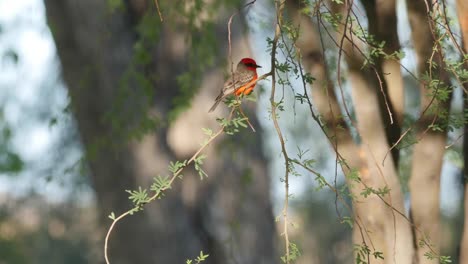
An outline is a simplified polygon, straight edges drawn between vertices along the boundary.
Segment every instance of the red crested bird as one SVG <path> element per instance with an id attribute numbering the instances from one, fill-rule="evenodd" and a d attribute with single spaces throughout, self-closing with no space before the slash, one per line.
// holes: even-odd
<path id="1" fill-rule="evenodd" d="M 253 90 L 256 85 L 256 82 L 252 84 L 251 83 L 258 78 L 256 70 L 257 68 L 261 68 L 253 59 L 249 58 L 243 58 L 238 64 L 236 70 L 228 80 L 225 83 L 223 88 L 220 93 L 215 100 L 214 105 L 210 108 L 209 112 L 214 111 L 218 105 L 223 99 L 232 94 L 237 96 L 244 95 L 249 95 Z"/>

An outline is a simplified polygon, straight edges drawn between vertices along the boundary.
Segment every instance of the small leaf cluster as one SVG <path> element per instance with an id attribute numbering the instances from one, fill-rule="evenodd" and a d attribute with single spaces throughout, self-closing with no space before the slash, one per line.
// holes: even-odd
<path id="1" fill-rule="evenodd" d="M 222 118 L 217 118 L 218 123 L 223 127 L 225 133 L 229 135 L 233 135 L 239 132 L 241 127 L 242 128 L 246 128 L 248 127 L 247 123 L 248 117 L 238 116 L 228 120 L 230 119 Z"/>
<path id="2" fill-rule="evenodd" d="M 158 176 L 153 178 L 153 182 L 150 188 L 150 190 L 158 194 L 161 193 L 160 198 L 162 194 L 163 191 L 171 188 L 171 186 L 169 176 Z"/>
<path id="3" fill-rule="evenodd" d="M 287 255 L 281 256 L 281 261 L 282 259 L 283 263 L 288 263 L 291 261 L 296 261 L 301 255 L 301 253 L 298 247 L 295 243 L 290 242 L 289 245 L 289 254 Z"/>
<path id="4" fill-rule="evenodd" d="M 320 13 L 320 18 L 327 23 L 336 31 L 338 31 L 340 25 L 343 17 L 340 13 L 333 13 L 326 11 L 328 12 L 324 12 Z"/>
<path id="5" fill-rule="evenodd" d="M 126 190 L 126 192 L 130 194 L 129 198 L 136 207 L 131 210 L 131 214 L 138 211 L 142 210 L 143 205 L 150 202 L 155 199 L 160 199 L 164 194 L 165 190 L 171 189 L 171 185 L 172 181 L 171 177 L 167 175 L 165 176 L 157 175 L 159 176 L 154 177 L 150 189 L 154 193 L 150 197 L 147 190 L 140 187 L 136 190 Z M 180 179 L 182 176 L 180 173 L 183 168 L 186 167 L 188 160 L 181 161 L 170 162 L 168 169 L 174 176 L 174 178 L 177 174 Z"/>
<path id="6" fill-rule="evenodd" d="M 149 201 L 148 198 L 147 190 L 140 187 L 139 186 L 138 190 L 126 190 L 126 192 L 130 194 L 129 198 L 136 206 L 141 205 L 146 203 Z"/>
<path id="7" fill-rule="evenodd" d="M 187 259 L 186 262 L 186 264 L 198 264 L 206 260 L 209 256 L 209 254 L 204 254 L 203 251 L 200 251 L 199 257 L 198 255 L 194 260 Z"/>
<path id="8" fill-rule="evenodd" d="M 430 251 L 431 252 L 427 252 L 423 255 L 429 260 L 431 260 L 438 259 L 440 264 L 447 264 L 452 263 L 451 257 L 449 256 L 440 256 Z"/>
<path id="9" fill-rule="evenodd" d="M 133 203 L 135 207 L 131 210 L 130 211 L 130 215 L 143 209 L 143 205 L 149 202 L 150 202 L 151 198 L 149 197 L 146 189 L 141 189 L 143 188 L 139 187 L 138 190 L 127 190 L 125 191 L 131 195 L 128 197 Z"/>
<path id="10" fill-rule="evenodd" d="M 424 256 L 429 260 L 433 260 L 438 259 L 441 264 L 447 264 L 452 263 L 451 257 L 449 256 L 442 256 L 435 253 L 432 249 L 427 252 L 424 253 Z M 430 245 L 425 241 L 426 240 L 420 239 L 418 245 L 423 248 Z M 432 244 L 429 246 L 434 246 Z"/>
<path id="11" fill-rule="evenodd" d="M 200 155 L 196 158 L 194 160 L 194 167 L 200 177 L 200 178 L 202 181 L 204 177 L 208 177 L 207 173 L 202 169 L 202 165 L 205 158 L 206 160 L 206 155 L 202 155 L 204 154 Z"/>
<path id="12" fill-rule="evenodd" d="M 370 264 L 368 261 L 371 255 L 376 259 L 384 259 L 383 254 L 382 252 L 378 251 L 376 251 L 372 252 L 366 244 L 354 244 L 354 248 L 353 249 L 355 253 L 356 257 L 355 258 L 355 262 L 358 264 Z"/>
<path id="13" fill-rule="evenodd" d="M 353 228 L 354 224 L 354 220 L 350 217 L 349 216 L 345 216 L 343 217 L 342 217 L 340 222 L 342 223 L 340 224 L 345 224 L 349 226 L 351 228 Z"/>
<path id="14" fill-rule="evenodd" d="M 390 192 L 390 188 L 387 187 L 389 186 L 384 186 L 386 187 L 376 189 L 366 186 L 360 194 L 361 195 L 365 198 L 367 198 L 369 195 L 374 194 L 379 196 L 383 196 L 389 193 Z"/>

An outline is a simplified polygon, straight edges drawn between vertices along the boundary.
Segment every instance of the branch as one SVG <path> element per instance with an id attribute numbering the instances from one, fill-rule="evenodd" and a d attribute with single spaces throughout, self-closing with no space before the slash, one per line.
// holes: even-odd
<path id="1" fill-rule="evenodd" d="M 175 180 L 188 165 L 194 162 L 204 149 L 208 146 L 219 136 L 223 133 L 225 127 L 222 127 L 219 131 L 210 137 L 196 152 L 186 163 L 186 164 L 175 172 L 173 174 L 167 185 L 159 190 L 152 196 L 143 204 L 139 204 L 115 218 L 113 218 L 113 221 L 108 230 L 105 238 L 104 249 L 104 254 L 106 263 L 110 264 L 108 253 L 108 244 L 110 236 L 116 224 L 125 217 L 132 214 L 136 211 L 140 210 L 144 205 L 153 201 L 161 197 L 164 193 L 166 191 L 171 188 L 172 184 Z M 233 108 L 230 114 L 228 119 L 231 119 L 234 112 L 235 108 Z"/>
<path id="2" fill-rule="evenodd" d="M 160 18 L 160 21 L 163 22 L 163 17 L 161 12 L 160 9 L 159 5 L 158 0 L 154 0 L 155 5 L 157 9 L 158 14 Z"/>
<path id="3" fill-rule="evenodd" d="M 274 38 L 272 43 L 271 60 L 271 69 L 269 74 L 272 76 L 272 87 L 270 96 L 271 112 L 273 123 L 279 139 L 285 164 L 285 176 L 284 180 L 285 186 L 285 191 L 284 204 L 282 212 L 284 220 L 283 230 L 283 234 L 285 239 L 285 248 L 286 252 L 285 259 L 285 263 L 290 264 L 290 254 L 289 250 L 290 244 L 288 230 L 288 224 L 289 226 L 288 217 L 289 195 L 289 158 L 286 150 L 284 137 L 278 123 L 276 109 L 277 109 L 277 105 L 274 98 L 275 94 L 276 86 L 276 75 L 275 71 L 276 67 L 276 51 L 279 38 L 281 34 L 282 16 L 283 8 L 284 10 L 285 1 L 277 0 L 275 4 L 277 12 L 276 15 L 276 25 Z"/>

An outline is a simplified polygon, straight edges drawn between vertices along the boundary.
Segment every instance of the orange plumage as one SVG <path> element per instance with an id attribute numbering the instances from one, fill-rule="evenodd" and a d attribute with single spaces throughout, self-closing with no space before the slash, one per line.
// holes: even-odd
<path id="1" fill-rule="evenodd" d="M 258 78 L 257 74 L 256 69 L 262 67 L 256 64 L 255 60 L 248 58 L 243 58 L 238 64 L 236 70 L 230 78 L 226 82 L 223 88 L 218 96 L 215 101 L 214 105 L 210 108 L 209 112 L 214 111 L 218 105 L 223 99 L 232 94 L 239 96 L 243 94 L 247 95 L 251 93 L 256 85 L 256 83 L 250 84 Z"/>

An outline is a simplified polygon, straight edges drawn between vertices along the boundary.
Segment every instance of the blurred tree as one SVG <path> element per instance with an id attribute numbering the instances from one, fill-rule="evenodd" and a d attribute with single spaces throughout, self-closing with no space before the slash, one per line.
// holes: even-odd
<path id="1" fill-rule="evenodd" d="M 98 228 L 96 224 L 96 210 L 92 207 L 83 208 L 77 205 L 75 201 L 70 201 L 57 204 L 52 204 L 40 195 L 33 193 L 23 198 L 19 198 L 2 193 L 2 206 L 0 210 L 0 228 L 1 232 L 0 241 L 0 263 L 77 263 L 93 263 L 102 253 L 99 249 L 100 241 L 97 235 Z"/>
<path id="2" fill-rule="evenodd" d="M 464 157 L 464 169 L 463 173 L 464 195 L 464 219 L 465 219 L 461 245 L 460 248 L 460 263 L 468 263 L 468 165 L 468 140 L 466 136 L 468 132 L 468 124 L 465 124 L 464 133 L 463 151 Z M 463 50 L 467 55 L 468 47 L 468 2 L 461 0 L 457 0 L 457 12 L 460 22 L 461 31 L 462 35 L 463 46 Z M 468 113 L 468 97 L 465 91 L 464 94 L 464 114 Z M 466 60 L 463 65 L 464 69 L 468 69 L 468 63 Z M 465 90 L 468 90 L 468 81 L 463 84 Z"/>
<path id="3" fill-rule="evenodd" d="M 405 102 L 400 62 L 402 55 L 396 26 L 396 1 L 328 1 L 328 6 L 322 1 L 316 1 L 311 7 L 302 1 L 291 0 L 286 2 L 294 25 L 299 31 L 295 43 L 306 72 L 315 78 L 312 88 L 312 98 L 323 122 L 324 129 L 344 171 L 353 200 L 355 257 L 357 261 L 377 263 L 433 263 L 446 260 L 440 256 L 440 177 L 448 130 L 461 127 L 449 112 L 453 85 L 449 77 L 452 71 L 457 79 L 466 82 L 466 75 L 454 68 L 455 63 L 446 57 L 451 55 L 447 47 L 457 45 L 448 21 L 445 1 L 406 1 L 411 30 L 412 39 L 418 62 L 417 67 L 418 74 L 412 76 L 419 82 L 420 110 L 417 120 L 402 131 Z M 400 147 L 406 147 L 413 144 L 412 167 L 409 185 L 411 201 L 411 220 L 405 215 L 404 196 L 401 190 L 398 173 Z M 351 86 L 353 105 L 348 107 L 339 102 L 335 93 L 342 91 L 345 77 Z M 338 63 L 327 61 L 325 55 L 329 46 L 335 47 L 338 53 Z M 353 140 L 350 127 L 356 127 L 359 140 Z M 466 55 L 457 49 L 458 57 L 466 60 Z M 341 57 L 346 63 L 346 71 L 341 68 Z M 331 74 L 337 76 L 338 82 L 330 81 Z M 350 115 L 351 107 L 356 115 L 355 121 Z"/>
<path id="4" fill-rule="evenodd" d="M 222 72 L 209 65 L 221 65 L 217 57 L 226 57 L 225 53 L 217 54 L 217 50 L 227 50 L 227 25 L 216 20 L 227 21 L 227 17 L 239 3 L 229 3 L 225 8 L 220 0 L 210 3 L 199 1 L 160 1 L 164 22 L 160 21 L 152 1 L 96 1 L 92 0 L 76 1 L 46 0 L 48 22 L 52 31 L 62 65 L 63 77 L 69 89 L 72 110 L 77 121 L 99 206 L 101 224 L 106 227 L 111 223 L 107 217 L 111 211 L 120 213 L 132 207 L 123 190 L 134 190 L 141 186 L 147 186 L 158 173 L 165 174 L 169 161 L 182 160 L 193 154 L 204 138 L 202 127 L 217 127 L 214 115 L 207 115 L 207 108 L 223 83 Z M 210 176 L 201 182 L 195 170 L 185 171 L 183 181 L 179 182 L 160 200 L 145 207 L 144 211 L 130 217 L 118 224 L 110 239 L 110 258 L 113 263 L 184 263 L 186 259 L 199 255 L 200 250 L 210 255 L 206 263 L 275 263 L 274 236 L 275 231 L 269 196 L 269 183 L 262 154 L 260 132 L 251 135 L 227 138 L 214 149 L 208 151 L 208 156 L 218 155 L 218 159 L 207 159 L 203 167 Z M 248 56 L 241 15 L 233 26 L 233 58 Z M 225 141 L 234 141 L 235 148 L 221 147 L 228 145 Z"/>
<path id="5" fill-rule="evenodd" d="M 405 119 L 405 83 L 401 68 L 402 53 L 397 29 L 396 1 L 288 1 L 276 1 L 276 37 L 268 40 L 272 53 L 272 79 L 285 86 L 290 83 L 280 72 L 294 75 L 303 82 L 304 90 L 295 94 L 297 101 L 309 103 L 312 118 L 321 124 L 346 177 L 347 187 L 339 189 L 328 184 L 317 174 L 318 183 L 334 190 L 345 208 L 349 208 L 343 196 L 349 195 L 353 207 L 351 217 L 340 219 L 353 227 L 354 256 L 357 263 L 448 263 L 440 253 L 442 240 L 439 208 L 440 178 L 448 131 L 460 128 L 467 121 L 450 114 L 450 103 L 455 83 L 466 84 L 466 53 L 456 48 L 458 44 L 448 21 L 445 1 L 406 1 L 410 30 L 417 61 L 417 73 L 406 72 L 419 86 L 419 111 L 415 120 Z M 46 0 L 49 23 L 54 35 L 63 68 L 63 76 L 69 87 L 74 112 L 84 144 L 103 223 L 110 211 L 123 212 L 131 206 L 121 191 L 148 185 L 153 177 L 171 161 L 184 159 L 194 153 L 203 139 L 197 128 L 215 126 L 214 119 L 205 113 L 222 82 L 221 73 L 211 66 L 221 64 L 217 57 L 229 57 L 216 50 L 226 50 L 226 22 L 235 4 L 222 1 L 159 1 L 161 16 L 150 1 L 140 0 L 98 2 Z M 112 235 L 110 255 L 114 263 L 179 263 L 198 254 L 200 250 L 210 254 L 209 263 L 273 263 L 279 259 L 275 257 L 274 228 L 268 194 L 269 183 L 260 149 L 261 139 L 258 133 L 227 138 L 218 145 L 216 160 L 208 160 L 204 166 L 210 176 L 201 185 L 195 171 L 186 172 L 183 180 L 162 199 L 145 207 L 145 211 L 122 221 Z M 400 162 L 400 148 L 412 146 L 409 186 L 411 204 L 409 217 L 406 213 L 399 175 L 400 164 L 409 165 L 409 161 Z M 242 12 L 233 25 L 234 58 L 244 57 L 246 51 Z M 288 173 L 295 173 L 295 164 L 313 173 L 311 161 L 303 162 L 289 158 L 280 130 L 275 122 L 285 162 L 285 184 L 288 189 Z M 284 97 L 278 102 L 271 96 L 271 119 L 276 120 L 276 110 L 283 110 Z M 352 107 L 344 103 L 344 82 L 352 88 Z M 288 218 L 284 230 L 287 251 L 294 249 L 287 239 Z M 310 83 L 314 107 L 309 101 L 305 83 Z M 286 58 L 285 63 L 278 60 L 276 47 Z M 287 255 L 283 259 L 289 264 L 296 256 Z M 284 2 L 289 16 L 283 17 Z M 462 34 L 466 34 L 465 24 L 462 19 Z"/>
<path id="6" fill-rule="evenodd" d="M 320 196 L 316 193 L 311 191 L 292 204 L 298 214 L 295 218 L 300 224 L 297 231 L 294 231 L 293 236 L 303 250 L 303 255 L 297 263 L 300 264 L 316 264 L 321 263 L 336 264 L 353 263 L 352 255 L 351 238 L 348 226 L 339 222 L 336 216 L 336 210 L 330 206 L 330 201 L 335 200 L 335 194 L 331 193 L 324 193 Z M 342 204 L 336 204 L 336 209 L 342 211 L 346 210 Z"/>

